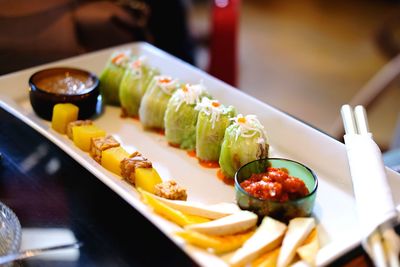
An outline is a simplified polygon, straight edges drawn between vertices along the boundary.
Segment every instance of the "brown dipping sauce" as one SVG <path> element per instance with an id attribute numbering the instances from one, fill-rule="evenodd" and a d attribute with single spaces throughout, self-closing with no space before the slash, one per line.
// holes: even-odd
<path id="1" fill-rule="evenodd" d="M 97 113 L 97 111 L 101 112 L 99 103 L 101 103 L 98 98 L 99 94 L 99 81 L 97 76 L 88 71 L 74 68 L 64 67 L 56 67 L 41 70 L 31 75 L 28 82 L 30 88 L 29 92 L 30 102 L 35 113 L 42 118 L 47 120 L 51 120 L 54 106 L 59 103 L 70 103 L 76 105 L 79 109 L 79 119 L 87 119 Z"/>
<path id="2" fill-rule="evenodd" d="M 51 75 L 41 77 L 35 81 L 37 87 L 44 91 L 51 93 L 69 95 L 78 95 L 86 93 L 94 84 L 93 79 L 84 73 L 74 72 L 66 72 L 62 73 L 54 73 Z"/>

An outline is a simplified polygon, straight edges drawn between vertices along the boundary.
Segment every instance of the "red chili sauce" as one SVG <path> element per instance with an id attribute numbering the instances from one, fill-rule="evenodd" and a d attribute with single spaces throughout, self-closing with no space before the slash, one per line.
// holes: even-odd
<path id="1" fill-rule="evenodd" d="M 302 180 L 298 178 L 289 175 L 287 170 L 283 168 L 278 168 L 268 167 L 266 172 L 261 173 L 257 174 L 252 174 L 250 178 L 244 181 L 240 184 L 243 189 L 247 192 L 253 196 L 261 199 L 278 201 L 283 202 L 290 200 L 294 200 L 305 196 L 309 194 L 309 191 Z"/>

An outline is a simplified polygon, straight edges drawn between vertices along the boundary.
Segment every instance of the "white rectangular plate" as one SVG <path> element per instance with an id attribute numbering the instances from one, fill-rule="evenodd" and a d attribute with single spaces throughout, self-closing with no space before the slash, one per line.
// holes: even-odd
<path id="1" fill-rule="evenodd" d="M 314 214 L 320 228 L 322 247 L 317 258 L 318 266 L 325 265 L 353 248 L 360 243 L 360 236 L 346 153 L 343 144 L 256 99 L 245 94 L 239 90 L 230 86 L 146 43 L 133 43 L 68 59 L 18 72 L 0 77 L 0 105 L 53 142 L 82 165 L 144 215 L 197 262 L 204 266 L 226 266 L 223 260 L 203 250 L 187 245 L 172 234 L 178 227 L 155 214 L 139 200 L 137 192 L 129 185 L 97 164 L 89 155 L 76 148 L 68 138 L 57 133 L 50 128 L 50 123 L 39 118 L 33 112 L 29 102 L 28 85 L 29 76 L 39 69 L 56 66 L 70 66 L 89 70 L 99 75 L 111 53 L 117 49 L 131 49 L 136 54 L 145 55 L 150 65 L 159 68 L 161 73 L 170 75 L 183 81 L 196 83 L 202 80 L 213 96 L 224 104 L 234 105 L 241 114 L 256 114 L 266 129 L 272 156 L 281 156 L 302 162 L 315 171 L 319 179 L 319 185 Z M 151 160 L 163 179 L 175 179 L 181 185 L 187 189 L 190 200 L 212 204 L 223 201 L 234 202 L 234 188 L 223 183 L 216 178 L 216 170 L 201 167 L 194 158 L 189 157 L 184 151 L 168 146 L 164 137 L 155 133 L 145 132 L 138 121 L 120 118 L 120 108 L 107 106 L 104 113 L 96 119 L 95 123 L 117 138 L 129 152 L 139 151 Z M 388 170 L 389 182 L 398 208 L 400 201 L 400 176 L 392 171 Z"/>

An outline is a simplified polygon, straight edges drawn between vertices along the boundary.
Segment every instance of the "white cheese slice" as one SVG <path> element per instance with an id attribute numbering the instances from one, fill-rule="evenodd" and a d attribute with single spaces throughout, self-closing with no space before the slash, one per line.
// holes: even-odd
<path id="1" fill-rule="evenodd" d="M 254 234 L 244 244 L 230 259 L 229 262 L 232 266 L 240 266 L 255 259 L 264 253 L 277 247 L 281 244 L 282 239 L 287 227 L 285 224 L 278 221 L 269 217 L 264 217 L 263 221 Z"/>
<path id="2" fill-rule="evenodd" d="M 238 233 L 243 232 L 252 228 L 256 225 L 257 221 L 257 215 L 251 212 L 247 211 L 240 211 L 225 217 L 208 222 L 190 225 L 185 226 L 185 230 L 190 230 L 205 234 L 214 235 L 230 235 Z"/>
<path id="3" fill-rule="evenodd" d="M 307 237 L 315 226 L 315 219 L 311 217 L 310 218 L 298 217 L 300 218 L 295 218 L 290 221 L 288 226 L 288 230 L 284 238 L 278 259 L 277 267 L 285 267 L 289 265 L 293 259 L 295 255 L 297 249 L 303 242 Z"/>
<path id="4" fill-rule="evenodd" d="M 310 234 L 305 241 L 309 243 L 306 244 L 301 246 L 296 250 L 301 259 L 306 262 L 311 266 L 315 266 L 315 262 L 317 254 L 320 248 L 319 240 L 318 235 L 317 229 L 314 229 Z"/>

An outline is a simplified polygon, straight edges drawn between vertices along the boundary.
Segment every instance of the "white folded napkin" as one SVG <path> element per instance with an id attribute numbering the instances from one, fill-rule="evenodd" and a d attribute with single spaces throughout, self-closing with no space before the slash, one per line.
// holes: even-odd
<path id="1" fill-rule="evenodd" d="M 380 149 L 374 141 L 370 133 L 361 135 L 351 133 L 344 136 L 353 184 L 353 189 L 355 196 L 358 215 L 360 223 L 362 238 L 362 244 L 367 253 L 371 255 L 371 249 L 367 241 L 368 237 L 380 226 L 385 223 L 397 220 L 397 212 L 386 177 L 386 173 Z"/>

